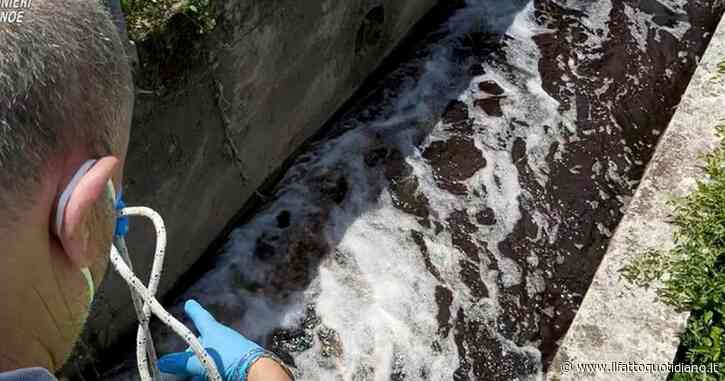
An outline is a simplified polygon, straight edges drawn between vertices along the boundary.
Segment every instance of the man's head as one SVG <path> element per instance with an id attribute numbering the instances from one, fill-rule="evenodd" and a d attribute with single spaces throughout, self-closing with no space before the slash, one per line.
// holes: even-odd
<path id="1" fill-rule="evenodd" d="M 73 0 L 67 1 L 33 0 L 21 24 L 0 24 L 0 248 L 0 276 L 3 280 L 0 295 L 5 307 L 0 313 L 0 334 L 5 339 L 0 354 L 0 370 L 23 366 L 44 366 L 54 370 L 61 366 L 80 332 L 88 310 L 86 284 L 80 270 L 89 266 L 97 284 L 103 278 L 112 236 L 114 221 L 111 202 L 106 196 L 106 184 L 110 179 L 119 190 L 127 147 L 133 100 L 131 73 L 121 40 L 114 24 L 102 6 L 95 0 Z M 58 234 L 54 226 L 55 212 L 59 197 L 81 165 L 89 159 L 99 160 L 79 181 L 65 208 L 62 229 Z"/>

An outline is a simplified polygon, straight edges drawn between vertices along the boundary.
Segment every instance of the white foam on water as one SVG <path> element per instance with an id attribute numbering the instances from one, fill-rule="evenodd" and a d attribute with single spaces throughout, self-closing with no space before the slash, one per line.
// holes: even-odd
<path id="1" fill-rule="evenodd" d="M 307 154 L 309 162 L 295 166 L 285 178 L 273 204 L 248 224 L 236 230 L 217 267 L 188 291 L 185 297 L 197 297 L 207 304 L 223 305 L 227 309 L 247 312 L 236 321 L 225 321 L 252 338 L 260 339 L 277 328 L 294 326 L 304 313 L 305 300 L 313 300 L 321 323 L 339 333 L 342 350 L 341 357 L 324 359 L 319 356 L 320 344 L 317 340 L 311 349 L 294 355 L 301 380 L 354 380 L 369 367 L 376 369 L 363 379 L 388 380 L 393 372 L 401 372 L 416 380 L 416 375 L 426 374 L 428 380 L 449 380 L 458 366 L 458 351 L 451 334 L 444 340 L 438 336 L 437 305 L 433 288 L 438 282 L 426 269 L 418 248 L 409 237 L 409 230 L 422 230 L 414 218 L 394 208 L 387 190 L 370 204 L 371 181 L 376 181 L 365 169 L 361 159 L 369 146 L 374 143 L 373 132 L 394 129 L 411 121 L 429 123 L 443 107 L 449 84 L 462 68 L 451 66 L 451 42 L 462 33 L 480 28 L 506 31 L 510 39 L 505 50 L 511 65 L 506 71 L 487 66 L 488 77 L 501 84 L 508 98 L 502 105 L 506 117 L 495 121 L 476 110 L 473 115 L 476 125 L 486 125 L 485 131 L 475 136 L 475 143 L 489 163 L 465 183 L 471 189 L 487 189 L 485 200 L 456 197 L 438 188 L 429 165 L 415 149 L 406 159 L 420 183 L 419 190 L 428 197 L 435 220 L 443 221 L 454 211 L 490 207 L 496 212 L 497 223 L 482 236 L 497 260 L 503 288 L 521 283 L 521 270 L 515 262 L 498 252 L 497 244 L 509 235 L 520 218 L 518 195 L 522 194 L 517 168 L 511 157 L 513 139 L 507 137 L 505 146 L 490 148 L 490 142 L 509 133 L 512 117 L 532 124 L 515 130 L 515 135 L 526 141 L 527 159 L 542 184 L 547 181 L 546 152 L 560 134 L 544 132 L 544 126 L 574 128 L 556 112 L 558 104 L 542 90 L 537 66 L 539 58 L 535 44 L 531 39 L 536 32 L 531 3 L 520 12 L 513 3 L 506 1 L 469 1 L 469 6 L 449 21 L 450 36 L 432 52 L 425 66 L 425 74 L 399 98 L 391 117 L 366 125 L 360 125 L 336 139 L 321 143 L 314 152 Z M 309 198 L 307 175 L 343 171 L 351 184 L 349 206 L 330 212 L 330 235 L 341 234 L 335 249 L 348 265 L 332 260 L 323 261 L 316 278 L 306 291 L 284 300 L 230 287 L 239 278 L 252 282 L 265 283 L 273 268 L 252 256 L 259 235 L 274 224 L 279 211 L 290 210 L 295 214 L 314 214 L 317 210 L 316 201 Z M 457 251 L 450 243 L 450 234 L 445 231 L 438 235 L 424 231 L 424 237 L 432 262 L 453 294 L 452 312 L 463 308 L 469 318 L 492 322 L 501 311 L 496 301 L 499 286 L 496 272 L 482 271 L 482 280 L 490 290 L 491 298 L 480 300 L 473 298 L 460 278 Z M 507 351 L 525 353 L 538 358 L 537 350 L 530 346 L 521 347 L 501 337 Z M 439 121 L 425 143 L 448 138 Z M 470 105 L 476 96 L 473 84 L 460 98 Z M 534 273 L 533 292 L 541 292 L 540 277 Z"/>
<path id="2" fill-rule="evenodd" d="M 437 282 L 426 270 L 413 243 L 406 239 L 408 230 L 417 228 L 417 223 L 384 201 L 380 208 L 355 220 L 336 249 L 355 262 L 354 270 L 333 264 L 320 269 L 320 290 L 317 300 L 317 312 L 325 325 L 339 333 L 344 353 L 335 369 L 320 369 L 315 362 L 299 363 L 304 379 L 333 379 L 333 375 L 341 375 L 343 380 L 352 379 L 362 364 L 375 368 L 375 380 L 389 380 L 392 370 L 388 361 L 402 355 L 405 361 L 398 370 L 410 375 L 426 372 L 432 381 L 449 379 L 458 360 L 453 341 L 439 342 L 441 349 L 439 353 L 433 350 L 438 324 L 436 318 L 437 309 L 433 289 L 429 286 Z M 454 263 L 446 263 L 440 258 L 434 262 L 443 273 L 456 271 Z"/>
<path id="3" fill-rule="evenodd" d="M 525 275 L 517 262 L 501 254 L 499 246 L 514 230 L 521 217 L 521 203 L 538 197 L 522 189 L 519 168 L 511 155 L 517 138 L 525 143 L 524 158 L 537 183 L 545 186 L 549 180 L 549 155 L 554 144 L 557 148 L 556 160 L 566 148 L 564 137 L 576 134 L 576 106 L 562 115 L 559 103 L 544 91 L 538 65 L 542 56 L 533 38 L 546 31 L 534 21 L 534 2 L 501 0 L 471 0 L 446 23 L 447 36 L 432 48 L 422 64 L 424 71 L 420 77 L 406 80 L 400 94 L 393 96 L 383 117 L 371 122 L 348 117 L 341 122 L 347 131 L 337 137 L 318 143 L 289 169 L 270 204 L 247 223 L 236 230 L 214 269 L 182 295 L 235 312 L 219 318 L 257 341 L 278 329 L 298 327 L 308 304 L 313 305 L 321 326 L 334 330 L 339 337 L 341 354 L 329 356 L 319 354 L 324 348 L 317 334 L 310 349 L 292 353 L 300 380 L 390 380 L 392 374 L 406 374 L 406 380 L 450 380 L 460 363 L 453 332 L 444 338 L 438 333 L 436 286 L 443 286 L 452 292 L 450 325 L 459 309 L 465 311 L 467 321 L 480 321 L 495 329 L 497 317 L 506 312 L 497 300 L 503 289 L 523 283 Z M 423 228 L 415 217 L 395 208 L 390 188 L 378 169 L 369 169 L 363 161 L 366 154 L 388 137 L 400 149 L 418 182 L 418 191 L 427 197 L 431 220 L 445 226 L 450 215 L 465 210 L 474 224 L 473 212 L 491 208 L 497 218 L 493 226 L 476 225 L 475 242 L 486 242 L 498 270 L 488 269 L 487 259 L 480 260 L 480 277 L 490 293 L 488 298 L 476 298 L 461 277 L 460 261 L 466 256 L 453 245 L 451 231 Z M 250 290 L 239 283 L 267 284 L 276 269 L 253 254 L 262 234 L 277 231 L 277 216 L 283 211 L 291 211 L 293 225 L 300 216 L 326 215 L 323 234 L 334 251 L 317 266 L 315 276 L 305 289 L 285 297 Z M 454 195 L 439 188 L 430 163 L 422 157 L 426 147 L 435 141 L 448 140 L 452 135 L 438 118 L 451 97 L 466 103 L 474 127 L 473 142 L 488 163 L 463 183 L 471 193 L 478 192 L 480 197 Z M 467 76 L 467 65 L 455 60 L 453 54 L 460 37 L 471 31 L 491 31 L 505 34 L 505 65 L 497 61 L 484 62 L 485 75 L 476 76 L 462 89 L 453 85 Z M 317 189 L 322 179 L 343 174 L 350 184 L 343 207 L 322 206 Z M 536 361 L 534 373 L 518 375 L 520 380 L 541 380 L 541 356 L 534 343 L 517 344 L 498 332 L 493 333 L 504 351 Z M 478 90 L 478 82 L 492 79 L 506 91 L 501 102 L 503 117 L 490 117 L 473 103 L 487 95 Z M 540 231 L 535 240 L 555 241 L 561 221 L 546 210 L 530 211 Z M 605 33 L 611 2 L 602 1 L 588 9 L 590 26 Z M 535 271 L 526 274 L 526 291 L 531 296 L 544 292 L 546 274 Z M 410 235 L 411 230 L 420 231 L 432 264 L 440 275 L 440 281 L 428 270 L 419 248 Z M 417 128 L 432 128 L 420 147 L 413 146 L 411 137 Z M 526 260 L 533 264 L 542 260 L 532 253 Z"/>
<path id="4" fill-rule="evenodd" d="M 639 8 L 635 8 L 627 4 L 623 5 L 627 19 L 628 27 L 632 36 L 636 39 L 639 49 L 643 52 L 647 52 L 648 39 L 650 30 L 654 30 L 654 41 L 658 42 L 662 42 L 662 32 L 666 32 L 674 36 L 677 41 L 682 40 L 687 32 L 691 28 L 691 24 L 686 19 L 688 16 L 686 11 L 682 9 L 682 5 L 673 1 L 657 0 L 657 2 L 675 15 L 685 19 L 678 20 L 674 20 L 674 25 L 659 25 L 655 22 L 655 18 L 662 15 L 649 14 Z"/>
<path id="5" fill-rule="evenodd" d="M 652 21 L 645 21 L 642 17 L 641 13 L 644 13 L 638 9 L 633 7 L 628 4 L 624 4 L 625 14 L 629 18 L 628 26 L 631 35 L 636 39 L 638 46 L 641 51 L 646 52 L 648 43 L 648 37 L 646 33 L 648 29 L 648 24 Z"/>
<path id="6" fill-rule="evenodd" d="M 609 33 L 610 14 L 613 8 L 612 0 L 599 0 L 591 2 L 587 1 L 571 0 L 562 1 L 564 8 L 581 12 L 582 17 L 577 20 L 587 29 L 586 40 L 583 44 L 587 49 L 574 52 L 577 54 L 580 61 L 584 59 L 596 59 L 601 57 L 602 52 L 598 49 L 608 37 Z"/>
<path id="7" fill-rule="evenodd" d="M 425 374 L 429 380 L 448 380 L 458 365 L 457 349 L 451 337 L 442 341 L 437 338 L 437 306 L 434 296 L 435 278 L 426 270 L 418 249 L 408 237 L 409 230 L 422 230 L 414 218 L 396 209 L 392 204 L 390 194 L 385 191 L 372 207 L 347 227 L 336 249 L 356 264 L 353 268 L 342 268 L 335 264 L 323 265 L 320 271 L 316 307 L 322 323 L 340 333 L 344 354 L 331 369 L 321 368 L 308 352 L 295 359 L 305 379 L 331 379 L 334 375 L 350 381 L 364 367 L 375 367 L 374 380 L 388 380 L 392 371 L 391 359 L 403 354 L 404 360 L 397 369 L 408 375 Z M 497 244 L 509 235 L 520 218 L 518 195 L 522 194 L 517 168 L 511 156 L 512 144 L 510 121 L 515 118 L 532 124 L 515 129 L 514 136 L 525 140 L 527 159 L 542 185 L 548 180 L 546 156 L 553 142 L 561 142 L 564 133 L 573 129 L 573 122 L 557 112 L 559 104 L 543 91 L 538 73 L 538 49 L 532 39 L 538 28 L 532 21 L 534 5 L 530 4 L 516 15 L 506 33 L 511 38 L 505 51 L 509 66 L 506 71 L 486 66 L 487 74 L 473 80 L 493 79 L 506 90 L 507 101 L 503 103 L 505 118 L 491 119 L 471 104 L 479 95 L 473 85 L 458 98 L 467 104 L 475 125 L 483 129 L 473 138 L 489 164 L 465 182 L 469 189 L 486 189 L 486 199 L 460 198 L 441 190 L 437 185 L 431 167 L 416 149 L 406 159 L 419 183 L 419 191 L 427 197 L 437 220 L 442 222 L 455 211 L 491 207 L 495 212 L 498 223 L 483 236 L 496 259 L 503 288 L 521 283 L 521 270 L 516 262 L 498 252 Z M 424 237 L 433 263 L 454 295 L 453 312 L 461 306 L 470 319 L 492 322 L 501 311 L 495 299 L 498 294 L 497 274 L 483 271 L 482 279 L 492 296 L 482 301 L 473 299 L 458 274 L 459 270 L 454 255 L 458 250 L 451 245 L 449 234 L 445 231 L 437 235 L 424 231 Z M 449 48 L 443 47 L 433 54 L 420 81 L 398 104 L 398 110 L 415 110 L 414 117 L 426 120 L 432 110 L 440 110 L 440 105 L 429 105 L 442 86 L 434 81 L 451 81 Z M 461 17 L 470 17 L 483 8 L 488 16 L 481 23 L 495 29 L 501 25 L 491 20 L 501 20 L 490 15 L 492 9 L 508 9 L 500 2 L 477 2 L 451 20 L 456 25 L 462 25 Z M 502 337 L 498 337 L 505 350 L 539 358 L 538 350 L 529 345 L 521 347 Z M 442 122 L 438 122 L 422 146 L 450 138 Z M 410 118 L 401 118 L 399 112 L 392 117 L 374 124 L 374 128 L 390 128 Z M 530 275 L 531 293 L 543 292 L 543 275 L 535 273 Z M 359 144 L 358 132 L 350 132 L 351 138 L 335 139 L 335 150 L 348 145 L 342 142 L 350 140 Z M 548 221 L 539 213 L 549 237 L 555 237 L 556 221 Z M 491 141 L 506 141 L 503 146 L 491 148 Z"/>

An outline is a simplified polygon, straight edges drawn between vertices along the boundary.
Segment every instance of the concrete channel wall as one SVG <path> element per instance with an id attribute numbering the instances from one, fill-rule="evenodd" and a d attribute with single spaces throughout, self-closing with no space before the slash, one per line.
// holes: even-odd
<path id="1" fill-rule="evenodd" d="M 155 71 L 156 78 L 137 78 L 138 93 L 125 182 L 125 197 L 130 205 L 146 205 L 158 210 L 166 220 L 169 240 L 166 264 L 160 288 L 160 295 L 167 293 L 182 274 L 189 270 L 258 188 L 302 143 L 322 127 L 411 29 L 435 4 L 436 0 L 385 0 L 313 1 L 279 0 L 271 1 L 237 0 L 220 2 L 218 26 L 212 33 L 195 42 L 194 49 L 174 52 L 173 59 L 158 65 Z M 117 275 L 110 270 L 96 302 L 76 363 L 102 361 L 99 354 L 114 345 L 135 326 L 135 317 L 128 290 Z M 149 223 L 133 221 L 129 244 L 135 267 L 145 276 L 150 268 L 154 246 L 154 235 Z M 140 73 L 149 73 L 143 50 L 139 46 Z M 171 45 L 178 36 L 170 36 L 167 42 Z"/>
<path id="2" fill-rule="evenodd" d="M 595 372 L 588 372 L 576 368 L 590 364 L 601 364 L 606 367 L 614 363 L 629 364 L 667 364 L 673 362 L 679 343 L 679 335 L 685 328 L 687 313 L 679 313 L 656 299 L 655 287 L 641 288 L 633 285 L 622 278 L 620 270 L 649 248 L 666 249 L 673 245 L 673 226 L 667 222 L 673 208 L 667 203 L 674 198 L 685 196 L 694 189 L 698 179 L 702 179 L 702 156 L 715 148 L 719 142 L 715 134 L 716 125 L 725 123 L 725 76 L 719 67 L 725 60 L 725 18 L 720 23 L 665 134 L 662 138 L 634 197 L 612 240 L 580 308 L 549 370 L 546 380 L 666 380 L 669 373 L 628 372 L 611 368 Z"/>

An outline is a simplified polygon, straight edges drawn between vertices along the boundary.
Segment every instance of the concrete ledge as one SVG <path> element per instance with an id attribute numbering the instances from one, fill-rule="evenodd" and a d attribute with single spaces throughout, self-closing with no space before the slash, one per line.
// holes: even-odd
<path id="1" fill-rule="evenodd" d="M 715 126 L 725 121 L 725 75 L 718 74 L 718 64 L 725 61 L 725 17 L 720 23 L 665 134 L 662 138 L 634 197 L 612 240 L 579 310 L 547 374 L 546 380 L 666 380 L 668 373 L 585 372 L 577 371 L 576 366 L 589 363 L 608 364 L 615 362 L 646 364 L 666 364 L 673 361 L 679 344 L 679 335 L 685 327 L 688 314 L 679 313 L 656 299 L 654 287 L 647 289 L 636 287 L 621 277 L 620 270 L 648 248 L 668 249 L 673 243 L 673 227 L 667 220 L 672 211 L 667 201 L 685 195 L 693 190 L 697 179 L 702 178 L 701 157 L 715 148 L 719 141 L 715 134 Z"/>

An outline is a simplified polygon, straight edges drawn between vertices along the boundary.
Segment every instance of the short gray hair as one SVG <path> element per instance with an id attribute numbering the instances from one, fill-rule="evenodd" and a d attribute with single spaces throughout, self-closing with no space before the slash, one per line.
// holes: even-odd
<path id="1" fill-rule="evenodd" d="M 97 156 L 115 153 L 117 143 L 125 123 L 129 123 L 133 100 L 130 67 L 118 32 L 106 9 L 97 0 L 34 0 L 26 11 L 23 23 L 0 23 L 0 211 L 8 210 L 8 204 L 18 203 L 21 195 L 28 195 L 36 189 L 47 163 L 56 155 L 66 150 L 80 147 Z"/>

